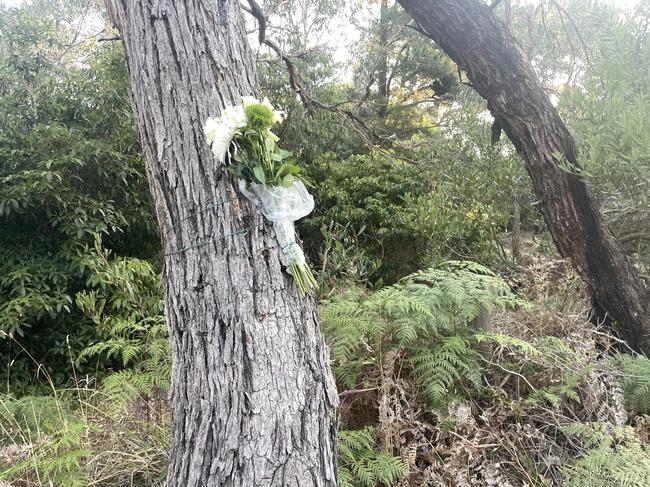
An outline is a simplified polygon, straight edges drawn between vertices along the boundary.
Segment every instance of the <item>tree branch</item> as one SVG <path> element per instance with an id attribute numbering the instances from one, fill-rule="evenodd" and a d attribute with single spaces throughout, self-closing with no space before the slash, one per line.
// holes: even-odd
<path id="1" fill-rule="evenodd" d="M 307 109 L 318 108 L 326 110 L 344 117 L 364 140 L 371 145 L 378 145 L 384 140 L 390 139 L 390 137 L 378 135 L 365 121 L 350 110 L 341 107 L 337 105 L 332 105 L 324 103 L 312 97 L 307 86 L 303 82 L 300 72 L 289 56 L 273 41 L 266 38 L 265 34 L 266 30 L 266 18 L 263 12 L 255 0 L 247 0 L 251 8 L 241 7 L 246 11 L 256 18 L 260 27 L 259 41 L 273 50 L 279 56 L 286 66 L 289 76 L 290 87 L 298 94 L 303 104 Z"/>
<path id="2" fill-rule="evenodd" d="M 97 39 L 97 42 L 104 42 L 121 40 L 121 36 L 118 35 L 114 35 L 114 36 L 102 38 Z"/>
<path id="3" fill-rule="evenodd" d="M 633 232 L 620 235 L 618 239 L 621 244 L 626 244 L 637 241 L 641 240 L 650 241 L 650 234 L 643 232 Z"/>
<path id="4" fill-rule="evenodd" d="M 253 0 L 248 0 L 250 8 L 245 7 L 247 6 L 242 5 L 242 9 L 243 9 L 250 14 L 255 17 L 258 23 L 258 40 L 261 45 L 265 43 L 266 31 L 266 18 L 262 10 L 258 4 Z"/>

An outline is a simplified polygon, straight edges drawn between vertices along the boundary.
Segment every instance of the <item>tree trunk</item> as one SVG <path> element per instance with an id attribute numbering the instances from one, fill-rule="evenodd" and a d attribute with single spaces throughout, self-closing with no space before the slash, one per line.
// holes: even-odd
<path id="1" fill-rule="evenodd" d="M 321 336 L 314 299 L 300 299 L 285 269 L 273 230 L 254 207 L 239 194 L 231 177 L 214 159 L 201 131 L 207 116 L 217 116 L 225 106 L 241 103 L 241 96 L 258 94 L 255 62 L 248 45 L 238 2 L 234 0 L 106 0 L 110 16 L 121 34 L 129 73 L 131 99 L 136 114 L 148 177 L 163 241 L 165 301 L 173 363 L 172 382 L 173 431 L 167 486 L 335 486 L 336 460 L 337 395 L 329 366 L 328 353 Z"/>
<path id="2" fill-rule="evenodd" d="M 519 261 L 520 255 L 521 233 L 521 200 L 520 202 L 521 195 L 519 178 L 516 178 L 513 182 L 513 223 L 512 228 L 511 249 L 513 260 L 513 264 L 515 264 Z"/>
<path id="3" fill-rule="evenodd" d="M 382 0 L 380 6 L 379 39 L 379 43 L 377 51 L 379 56 L 377 69 L 378 71 L 378 115 L 381 120 L 385 120 L 388 112 L 389 99 L 388 82 L 388 38 L 389 32 L 388 5 L 387 0 Z"/>
<path id="4" fill-rule="evenodd" d="M 558 153 L 571 164 L 577 165 L 577 150 L 574 140 L 545 93 L 524 53 L 505 27 L 492 13 L 489 7 L 475 0 L 398 0 L 404 9 L 415 19 L 423 31 L 441 47 L 466 73 L 474 89 L 485 99 L 494 118 L 503 128 L 521 155 L 538 196 L 542 202 L 545 220 L 560 254 L 570 259 L 589 287 L 597 315 L 614 321 L 620 332 L 635 349 L 650 352 L 650 301 L 648 293 L 634 268 L 628 262 L 622 248 L 605 226 L 594 202 L 582 179 L 561 169 L 558 165 Z"/>

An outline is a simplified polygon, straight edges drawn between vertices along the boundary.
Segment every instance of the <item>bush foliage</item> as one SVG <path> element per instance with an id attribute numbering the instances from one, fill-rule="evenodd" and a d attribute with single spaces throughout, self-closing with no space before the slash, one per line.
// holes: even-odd
<path id="1" fill-rule="evenodd" d="M 583 287 L 567 275 L 566 264 L 555 259 L 530 182 L 514 147 L 506 139 L 492 140 L 492 119 L 463 76 L 438 47 L 421 36 L 395 2 L 356 3 L 337 0 L 306 2 L 262 2 L 273 16 L 268 32 L 300 70 L 305 91 L 321 103 L 305 106 L 290 84 L 285 67 L 261 47 L 257 63 L 263 92 L 288 115 L 276 133 L 304 167 L 316 200 L 316 211 L 298 224 L 305 249 L 319 271 L 321 319 L 340 393 L 339 484 L 346 487 L 387 487 L 433 485 L 645 486 L 650 475 L 648 416 L 650 412 L 650 360 L 631 353 L 616 339 L 588 322 Z M 105 19 L 95 2 L 35 0 L 18 8 L 0 7 L 0 380 L 0 480 L 23 485 L 163 486 L 169 453 L 170 410 L 167 399 L 171 364 L 160 281 L 161 251 L 127 90 L 127 78 L 119 42 L 98 42 L 93 27 Z M 562 167 L 585 177 L 604 215 L 641 272 L 647 274 L 650 236 L 648 130 L 649 9 L 640 2 L 632 16 L 594 0 L 568 0 L 564 3 L 495 2 L 494 13 L 505 17 L 507 3 L 511 29 L 531 58 L 579 143 L 581 168 Z M 333 49 L 321 44 L 337 21 L 355 30 L 354 59 L 341 66 Z"/>

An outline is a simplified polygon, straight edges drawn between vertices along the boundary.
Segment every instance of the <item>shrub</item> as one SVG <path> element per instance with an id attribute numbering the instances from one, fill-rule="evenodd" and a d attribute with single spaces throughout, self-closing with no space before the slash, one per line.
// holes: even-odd
<path id="1" fill-rule="evenodd" d="M 378 451 L 372 427 L 354 431 L 340 431 L 338 437 L 339 483 L 341 487 L 374 487 L 378 485 L 389 487 L 394 486 L 405 476 L 407 469 L 399 458 Z"/>
<path id="2" fill-rule="evenodd" d="M 615 364 L 621 370 L 621 383 L 626 401 L 628 407 L 637 414 L 650 414 L 650 359 L 641 355 L 634 355 L 620 354 L 613 359 Z"/>
<path id="3" fill-rule="evenodd" d="M 604 424 L 590 424 L 576 423 L 563 428 L 564 433 L 571 437 L 579 437 L 587 448 L 586 453 L 580 458 L 571 463 L 564 468 L 566 479 L 565 486 L 570 487 L 646 487 L 650 478 L 650 451 L 647 444 L 642 444 L 631 427 L 624 427 L 609 431 Z"/>
<path id="4" fill-rule="evenodd" d="M 407 276 L 398 283 L 367 296 L 357 288 L 346 289 L 335 298 L 325 301 L 321 310 L 324 332 L 330 341 L 335 376 L 347 387 L 352 388 L 360 384 L 379 383 L 377 373 L 387 353 L 398 353 L 416 381 L 424 388 L 433 406 L 441 407 L 459 394 L 464 396 L 468 390 L 481 390 L 481 370 L 478 359 L 480 355 L 473 347 L 479 340 L 468 324 L 484 310 L 491 311 L 508 307 L 514 307 L 521 303 L 504 282 L 485 267 L 471 262 L 448 262 L 436 268 L 432 268 Z"/>

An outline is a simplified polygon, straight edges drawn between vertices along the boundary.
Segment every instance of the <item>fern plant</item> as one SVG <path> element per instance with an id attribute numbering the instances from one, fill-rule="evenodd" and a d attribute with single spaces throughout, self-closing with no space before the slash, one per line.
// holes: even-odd
<path id="1" fill-rule="evenodd" d="M 83 460 L 93 452 L 83 447 L 83 440 L 89 428 L 83 419 L 72 413 L 67 403 L 58 397 L 44 396 L 28 396 L 18 399 L 4 395 L 0 399 L 0 446 L 12 445 L 17 449 L 23 451 L 23 455 L 6 465 L 0 464 L 0 480 L 14 480 L 20 478 L 34 478 L 41 485 L 57 485 L 75 487 L 88 485 L 86 475 L 83 468 Z"/>
<path id="2" fill-rule="evenodd" d="M 396 485 L 407 473 L 406 465 L 398 458 L 378 451 L 374 436 L 374 431 L 371 427 L 360 430 L 350 431 L 339 431 L 338 436 L 339 483 L 340 487 L 374 487 L 378 485 L 389 487 Z"/>
<path id="3" fill-rule="evenodd" d="M 621 372 L 621 384 L 628 407 L 638 414 L 650 414 L 650 359 L 641 355 L 635 355 L 621 354 L 614 358 L 614 362 Z"/>
<path id="4" fill-rule="evenodd" d="M 471 342 L 468 337 L 456 336 L 441 337 L 439 342 L 428 347 L 410 347 L 409 352 L 410 356 L 409 360 L 413 367 L 414 374 L 422 381 L 427 395 L 433 405 L 439 405 L 457 397 L 452 391 L 453 385 L 464 385 L 475 391 L 479 391 L 481 387 L 481 368 L 479 362 L 479 353 L 471 348 Z"/>
<path id="5" fill-rule="evenodd" d="M 525 304 L 513 294 L 505 282 L 484 266 L 470 262 L 447 262 L 442 265 L 407 276 L 398 283 L 366 296 L 361 290 L 352 288 L 323 303 L 321 311 L 325 334 L 330 338 L 334 373 L 346 387 L 367 386 L 378 383 L 378 375 L 384 355 L 389 351 L 396 350 L 400 353 L 408 369 L 424 389 L 434 407 L 440 407 L 463 391 L 481 389 L 480 353 L 473 346 L 479 341 L 489 339 L 487 334 L 476 335 L 467 325 L 484 310 L 491 312 L 497 309 L 510 308 Z"/>
<path id="6" fill-rule="evenodd" d="M 563 432 L 568 436 L 580 438 L 587 450 L 583 456 L 564 467 L 565 481 L 564 485 L 568 487 L 647 487 L 650 476 L 650 448 L 638 439 L 633 428 L 626 426 L 609 431 L 605 425 L 597 423 L 590 424 L 574 423 L 563 428 Z"/>
<path id="7" fill-rule="evenodd" d="M 78 363 L 94 356 L 103 361 L 116 360 L 120 369 L 107 376 L 103 381 L 104 388 L 118 408 L 134 398 L 151 395 L 154 390 L 169 389 L 170 361 L 166 322 L 163 315 L 163 303 L 159 277 L 149 262 L 131 258 L 110 259 L 110 251 L 103 249 L 98 240 L 91 258 L 86 259 L 85 264 L 92 270 L 88 285 L 95 288 L 91 291 L 86 291 L 76 294 L 76 304 L 95 325 L 102 339 L 83 350 L 77 358 Z"/>

